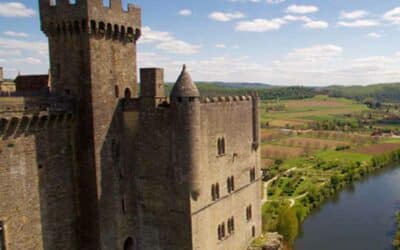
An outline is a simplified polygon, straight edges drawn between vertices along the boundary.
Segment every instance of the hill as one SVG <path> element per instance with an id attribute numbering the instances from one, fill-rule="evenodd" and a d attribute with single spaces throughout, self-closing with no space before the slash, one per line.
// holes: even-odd
<path id="1" fill-rule="evenodd" d="M 315 96 L 317 93 L 314 88 L 310 87 L 295 86 L 289 87 L 279 87 L 266 84 L 256 83 L 234 83 L 212 82 L 200 82 L 196 84 L 199 90 L 203 96 L 225 96 L 244 95 L 256 91 L 259 93 L 261 98 L 265 100 L 280 99 L 300 99 L 309 98 Z M 167 94 L 172 90 L 173 84 L 166 84 L 166 92 Z"/>
<path id="2" fill-rule="evenodd" d="M 372 98 L 380 102 L 400 102 L 400 83 L 391 83 L 389 84 L 378 84 L 366 86 L 351 86 L 347 87 L 343 86 L 331 86 L 324 89 L 329 96 L 336 97 L 342 97 L 354 99 L 361 101 L 367 98 Z"/>

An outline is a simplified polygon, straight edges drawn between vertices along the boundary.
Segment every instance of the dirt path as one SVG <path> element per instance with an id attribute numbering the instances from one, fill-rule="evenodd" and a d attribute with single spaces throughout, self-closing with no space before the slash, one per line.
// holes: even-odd
<path id="1" fill-rule="evenodd" d="M 293 207 L 295 204 L 296 200 L 299 200 L 307 196 L 308 194 L 308 192 L 307 192 L 303 194 L 294 198 L 289 199 L 290 205 L 290 207 Z"/>
<path id="2" fill-rule="evenodd" d="M 297 169 L 297 167 L 292 167 L 294 168 L 289 169 L 283 173 L 281 174 L 279 174 L 266 182 L 263 183 L 264 191 L 263 199 L 262 200 L 262 204 L 266 203 L 268 200 L 268 188 L 269 184 L 276 180 L 277 179 L 283 174 L 286 174 L 291 172 Z"/>

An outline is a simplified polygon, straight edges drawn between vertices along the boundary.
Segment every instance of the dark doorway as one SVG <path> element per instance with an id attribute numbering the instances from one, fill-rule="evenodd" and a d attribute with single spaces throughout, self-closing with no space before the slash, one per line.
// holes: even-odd
<path id="1" fill-rule="evenodd" d="M 124 245 L 124 250 L 134 250 L 136 249 L 134 241 L 131 237 L 128 237 L 125 242 Z"/>
<path id="2" fill-rule="evenodd" d="M 131 92 L 129 88 L 126 88 L 125 91 L 124 95 L 126 99 L 130 99 L 131 97 Z"/>
<path id="3" fill-rule="evenodd" d="M 3 222 L 1 220 L 0 222 L 0 250 L 5 250 L 5 234 L 4 230 L 5 231 Z"/>

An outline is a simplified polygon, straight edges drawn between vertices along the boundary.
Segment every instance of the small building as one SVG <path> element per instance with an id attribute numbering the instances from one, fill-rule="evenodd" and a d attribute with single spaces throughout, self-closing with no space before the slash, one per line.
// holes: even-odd
<path id="1" fill-rule="evenodd" d="M 39 93 L 48 92 L 50 84 L 49 79 L 49 75 L 18 75 L 15 80 L 16 92 L 19 93 L 26 94 Z"/>
<path id="2" fill-rule="evenodd" d="M 0 83 L 0 92 L 3 94 L 10 95 L 16 92 L 16 86 L 14 82 L 8 81 L 3 81 L 1 82 Z"/>
<path id="3" fill-rule="evenodd" d="M 0 67 L 0 95 L 10 95 L 16 91 L 15 83 L 14 82 L 5 80 L 3 76 L 3 69 L 4 68 Z"/>

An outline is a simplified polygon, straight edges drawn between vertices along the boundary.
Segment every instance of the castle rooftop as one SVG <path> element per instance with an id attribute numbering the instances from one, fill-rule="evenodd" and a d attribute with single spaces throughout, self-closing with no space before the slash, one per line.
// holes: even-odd
<path id="1" fill-rule="evenodd" d="M 173 88 L 170 96 L 173 97 L 199 97 L 200 95 L 199 91 L 197 87 L 192 80 L 191 76 L 190 75 L 187 71 L 186 69 L 186 65 L 183 65 L 183 67 L 182 71 L 175 84 Z"/>

